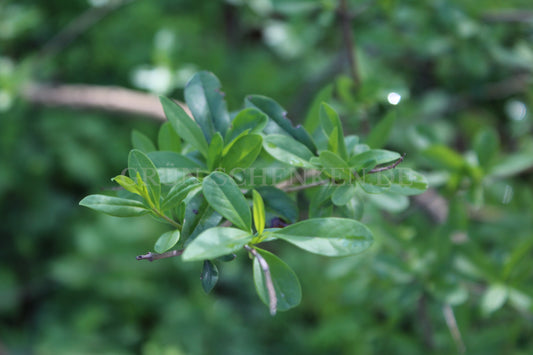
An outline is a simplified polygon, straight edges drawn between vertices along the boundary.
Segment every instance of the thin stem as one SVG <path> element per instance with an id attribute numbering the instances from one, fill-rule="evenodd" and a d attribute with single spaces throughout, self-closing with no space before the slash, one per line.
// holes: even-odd
<path id="1" fill-rule="evenodd" d="M 269 296 L 269 306 L 271 315 L 275 315 L 277 308 L 277 298 L 270 271 L 269 266 L 265 259 L 257 252 L 257 250 L 247 245 L 243 247 L 252 254 L 258 261 L 264 275 L 267 289 Z"/>
<path id="2" fill-rule="evenodd" d="M 146 254 L 137 256 L 136 259 L 139 260 L 147 260 L 152 261 L 160 259 L 168 258 L 172 257 L 179 256 L 183 253 L 183 250 L 172 250 L 161 254 L 149 252 Z"/>
<path id="3" fill-rule="evenodd" d="M 155 214 L 169 223 L 176 228 L 181 230 L 182 227 L 181 224 L 180 224 L 173 220 L 168 217 L 162 213 L 158 210 L 154 208 L 152 210 L 154 213 Z"/>
<path id="4" fill-rule="evenodd" d="M 378 168 L 375 168 L 365 173 L 370 174 L 371 174 L 380 172 L 388 170 L 393 169 L 401 163 L 406 155 L 406 153 L 404 153 L 397 161 L 392 164 L 391 165 Z"/>
<path id="5" fill-rule="evenodd" d="M 465 354 L 466 348 L 461 336 L 460 330 L 459 330 L 453 310 L 450 305 L 446 303 L 443 307 L 443 312 L 445 320 L 454 341 L 460 354 Z"/>
<path id="6" fill-rule="evenodd" d="M 343 39 L 346 49 L 346 53 L 351 77 L 356 87 L 360 86 L 360 78 L 358 74 L 357 66 L 357 60 L 354 55 L 355 41 L 351 30 L 350 17 L 347 1 L 345 0 L 339 0 L 339 16 L 340 16 Z"/>

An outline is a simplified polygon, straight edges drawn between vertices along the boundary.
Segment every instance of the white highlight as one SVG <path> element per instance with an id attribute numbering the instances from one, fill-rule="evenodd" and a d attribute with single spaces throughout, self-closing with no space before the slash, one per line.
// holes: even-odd
<path id="1" fill-rule="evenodd" d="M 401 95 L 395 92 L 390 92 L 387 97 L 388 102 L 393 105 L 397 105 L 401 100 Z"/>

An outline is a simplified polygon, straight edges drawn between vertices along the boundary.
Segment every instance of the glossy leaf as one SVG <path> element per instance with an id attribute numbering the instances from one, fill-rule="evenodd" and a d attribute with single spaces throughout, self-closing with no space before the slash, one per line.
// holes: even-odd
<path id="1" fill-rule="evenodd" d="M 140 132 L 136 130 L 133 130 L 131 134 L 131 139 L 133 148 L 141 151 L 145 153 L 148 153 L 156 150 L 156 148 L 154 144 L 147 136 Z"/>
<path id="2" fill-rule="evenodd" d="M 313 168 L 314 166 L 308 161 L 313 157 L 313 153 L 304 145 L 288 136 L 271 134 L 265 137 L 263 141 L 263 147 L 271 156 L 280 161 L 296 167 Z"/>
<path id="3" fill-rule="evenodd" d="M 389 111 L 383 119 L 379 121 L 377 125 L 371 129 L 369 134 L 366 139 L 366 144 L 367 144 L 374 149 L 382 148 L 386 143 L 396 120 L 397 115 L 395 111 Z"/>
<path id="4" fill-rule="evenodd" d="M 226 135 L 225 141 L 229 142 L 233 140 L 242 133 L 247 131 L 252 134 L 256 134 L 262 132 L 266 126 L 268 122 L 268 117 L 262 112 L 257 109 L 253 108 L 247 108 L 240 111 L 235 117 L 231 123 L 231 126 Z"/>
<path id="5" fill-rule="evenodd" d="M 265 225 L 266 221 L 265 220 L 265 209 L 263 200 L 260 194 L 255 190 L 253 190 L 253 219 L 255 228 L 259 235 L 263 232 Z"/>
<path id="6" fill-rule="evenodd" d="M 221 91 L 221 84 L 217 77 L 209 72 L 203 71 L 195 74 L 186 85 L 184 89 L 184 98 L 195 120 L 200 127 L 206 140 L 209 142 L 216 132 L 220 133 L 224 136 L 229 126 L 230 121 L 225 102 L 224 95 Z"/>
<path id="7" fill-rule="evenodd" d="M 350 158 L 349 162 L 349 166 L 357 170 L 366 169 L 372 169 L 378 165 L 393 163 L 402 157 L 399 153 L 386 150 L 375 149 L 365 151 Z"/>
<path id="8" fill-rule="evenodd" d="M 372 245 L 373 239 L 371 231 L 364 225 L 352 219 L 334 218 L 317 218 L 310 219 L 293 224 L 272 233 L 277 237 L 295 245 L 307 251 L 318 254 L 329 256 L 341 256 L 358 254 L 367 249 Z"/>
<path id="9" fill-rule="evenodd" d="M 289 197 L 287 193 L 273 186 L 262 186 L 255 189 L 261 194 L 266 208 L 270 210 L 275 214 L 284 219 L 290 223 L 295 223 L 298 218 L 299 213 L 298 208 L 295 201 Z"/>
<path id="10" fill-rule="evenodd" d="M 203 266 L 201 274 L 201 278 L 202 286 L 205 292 L 208 293 L 212 290 L 218 281 L 219 277 L 219 274 L 217 266 L 209 260 L 204 260 Z"/>
<path id="11" fill-rule="evenodd" d="M 355 197 L 357 185 L 354 183 L 345 183 L 347 184 L 340 185 L 336 187 L 332 195 L 332 203 L 338 206 L 343 206 L 347 204 L 351 199 Z"/>
<path id="12" fill-rule="evenodd" d="M 182 254 L 183 260 L 190 261 L 212 259 L 236 252 L 252 239 L 252 235 L 245 231 L 239 229 L 227 227 L 216 227 L 205 230 L 189 243 Z"/>
<path id="13" fill-rule="evenodd" d="M 161 184 L 173 184 L 178 181 L 180 181 L 187 175 L 194 174 L 199 170 L 204 170 L 205 168 L 187 156 L 175 152 L 167 151 L 158 151 L 147 154 L 148 156 L 155 166 L 159 176 Z"/>
<path id="14" fill-rule="evenodd" d="M 175 246 L 178 241 L 180 237 L 180 231 L 178 230 L 173 230 L 175 231 L 171 231 L 163 233 L 158 239 L 155 244 L 154 249 L 157 253 L 163 253 Z"/>
<path id="15" fill-rule="evenodd" d="M 270 98 L 258 95 L 251 95 L 246 98 L 246 107 L 255 107 L 266 114 L 279 129 L 269 130 L 267 125 L 266 132 L 271 134 L 276 133 L 285 132 L 297 141 L 306 146 L 309 151 L 315 153 L 317 149 L 309 133 L 301 126 L 293 127 L 291 122 L 287 117 L 287 112 L 276 102 Z"/>
<path id="16" fill-rule="evenodd" d="M 341 121 L 336 111 L 332 107 L 325 103 L 322 103 L 320 110 L 320 119 L 323 131 L 329 139 L 328 147 L 331 151 L 339 155 L 343 160 L 347 160 L 347 152 L 345 143 L 343 130 Z"/>
<path id="17" fill-rule="evenodd" d="M 138 195 L 142 195 L 141 191 L 137 185 L 136 182 L 127 176 L 123 175 L 119 175 L 111 179 L 116 182 L 127 191 L 131 192 Z"/>
<path id="18" fill-rule="evenodd" d="M 228 220 L 238 227 L 251 232 L 251 216 L 249 207 L 245 198 L 239 188 L 230 176 L 221 172 L 214 172 L 205 178 L 202 185 L 204 195 L 210 206 Z"/>
<path id="19" fill-rule="evenodd" d="M 320 164 L 323 168 L 323 170 L 327 175 L 336 180 L 340 179 L 343 180 L 352 180 L 352 174 L 349 168 L 347 163 L 338 155 L 330 151 L 324 151 L 320 153 L 319 160 Z"/>
<path id="20" fill-rule="evenodd" d="M 261 151 L 263 139 L 260 135 L 252 134 L 248 134 L 243 136 L 242 136 L 235 141 L 227 153 L 222 158 L 220 165 L 228 174 L 234 169 L 246 169 L 256 160 Z"/>
<path id="21" fill-rule="evenodd" d="M 160 151 L 171 151 L 179 153 L 181 152 L 181 140 L 180 136 L 176 133 L 171 124 L 171 123 L 167 121 L 161 125 L 158 135 L 158 146 Z"/>
<path id="22" fill-rule="evenodd" d="M 199 188 L 201 185 L 197 178 L 191 177 L 173 186 L 170 190 L 165 198 L 163 199 L 161 208 L 164 210 L 169 208 L 176 207 L 189 193 L 195 189 Z"/>
<path id="23" fill-rule="evenodd" d="M 177 104 L 171 100 L 165 97 L 160 97 L 160 100 L 167 118 L 178 135 L 185 141 L 195 148 L 207 159 L 208 144 L 202 130 L 194 120 L 190 118 L 184 110 Z"/>
<path id="24" fill-rule="evenodd" d="M 184 201 L 185 208 L 184 215 L 184 220 L 182 230 L 182 240 L 184 244 L 190 243 L 195 238 L 202 232 L 210 228 L 212 228 L 218 225 L 222 219 L 222 216 L 213 209 L 207 202 L 200 190 L 191 192 Z"/>
<path id="25" fill-rule="evenodd" d="M 268 265 L 277 300 L 276 309 L 280 311 L 286 311 L 298 305 L 301 301 L 301 287 L 298 278 L 292 269 L 278 257 L 268 251 L 256 248 L 256 251 L 261 255 Z M 268 306 L 270 301 L 265 274 L 256 256 L 253 263 L 253 271 L 255 287 L 260 299 Z"/>
<path id="26" fill-rule="evenodd" d="M 209 145 L 208 152 L 207 163 L 207 167 L 210 171 L 215 169 L 218 165 L 220 161 L 222 155 L 222 151 L 224 146 L 223 138 L 218 131 L 213 137 Z"/>
<path id="27" fill-rule="evenodd" d="M 397 168 L 389 170 L 379 173 L 385 176 L 390 180 L 391 184 L 389 191 L 392 193 L 395 193 L 403 195 L 414 195 L 423 193 L 428 187 L 428 182 L 426 178 L 421 174 L 411 169 L 407 168 Z"/>
<path id="28" fill-rule="evenodd" d="M 384 192 L 388 190 L 391 186 L 391 182 L 386 175 L 381 173 L 370 174 L 366 173 L 368 174 L 357 175 L 357 182 L 362 188 L 366 193 L 373 194 L 379 194 Z"/>
<path id="29" fill-rule="evenodd" d="M 143 215 L 150 212 L 144 204 L 138 201 L 103 195 L 89 195 L 81 200 L 79 204 L 82 206 L 87 207 L 96 211 L 102 212 L 112 216 L 121 217 L 130 217 Z"/>
<path id="30" fill-rule="evenodd" d="M 151 200 L 158 207 L 160 197 L 161 189 L 159 175 L 155 166 L 148 156 L 139 150 L 134 149 L 130 151 L 128 158 L 128 172 L 131 178 L 136 178 L 137 174 L 139 174 L 146 187 Z M 137 181 L 138 185 L 139 181 Z"/>
<path id="31" fill-rule="evenodd" d="M 321 106 L 323 102 L 328 102 L 331 100 L 333 93 L 333 86 L 331 84 L 326 86 L 317 93 L 315 97 L 307 114 L 306 118 L 304 122 L 304 126 L 307 131 L 313 133 L 319 128 L 320 124 L 320 112 Z"/>

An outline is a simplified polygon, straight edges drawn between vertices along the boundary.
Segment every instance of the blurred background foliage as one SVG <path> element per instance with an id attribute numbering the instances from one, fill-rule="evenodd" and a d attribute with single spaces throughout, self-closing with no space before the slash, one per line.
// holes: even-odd
<path id="1" fill-rule="evenodd" d="M 0 3 L 0 353 L 15 354 L 429 354 L 461 353 L 465 347 L 468 354 L 531 354 L 533 325 L 533 139 L 532 135 L 533 7 L 529 0 L 438 0 L 405 2 L 392 0 L 347 1 L 348 11 L 339 14 L 336 0 L 121 1 L 117 0 L 5 0 Z M 132 128 L 155 138 L 159 122 L 122 114 L 37 106 L 23 95 L 28 83 L 113 85 L 182 98 L 182 87 L 196 70 L 212 70 L 222 81 L 230 110 L 240 107 L 246 94 L 263 94 L 281 102 L 295 121 L 302 123 L 316 93 L 329 84 L 335 94 L 329 100 L 341 113 L 347 131 L 365 138 L 387 116 L 394 125 L 385 146 L 407 154 L 405 165 L 425 170 L 433 188 L 422 199 L 398 201 L 376 196 L 366 201 L 363 219 L 376 234 L 372 251 L 356 257 L 332 259 L 306 254 L 286 245 L 275 250 L 292 266 L 302 281 L 304 297 L 300 307 L 272 318 L 255 297 L 249 263 L 244 253 L 235 261 L 221 265 L 221 280 L 212 293 L 205 296 L 199 283 L 200 263 L 183 263 L 177 258 L 148 263 L 135 261 L 135 256 L 150 250 L 164 227 L 148 218 L 128 220 L 104 216 L 77 206 L 81 197 L 113 186 L 109 179 L 125 167 Z M 346 53 L 351 50 L 341 29 L 341 18 L 348 15 L 359 84 L 351 77 Z"/>

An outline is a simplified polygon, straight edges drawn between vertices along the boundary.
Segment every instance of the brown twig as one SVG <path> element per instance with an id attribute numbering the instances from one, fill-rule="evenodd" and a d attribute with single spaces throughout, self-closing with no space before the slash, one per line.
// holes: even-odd
<path id="1" fill-rule="evenodd" d="M 247 245 L 243 247 L 252 254 L 258 261 L 264 275 L 269 297 L 269 306 L 271 315 L 275 315 L 277 310 L 277 298 L 270 271 L 269 266 L 265 259 L 257 252 L 257 250 Z"/>
<path id="2" fill-rule="evenodd" d="M 433 350 L 435 346 L 433 336 L 433 329 L 427 310 L 427 295 L 423 292 L 418 301 L 418 316 L 421 323 L 423 335 L 424 343 L 428 350 Z"/>
<path id="3" fill-rule="evenodd" d="M 184 250 L 172 250 L 161 254 L 149 252 L 146 254 L 137 256 L 136 259 L 139 260 L 147 260 L 152 261 L 167 258 L 179 256 L 183 253 Z"/>
<path id="4" fill-rule="evenodd" d="M 406 155 L 406 153 L 404 153 L 399 159 L 392 164 L 391 165 L 377 168 L 375 168 L 365 173 L 369 174 L 372 174 L 384 171 L 393 169 L 401 163 Z"/>

